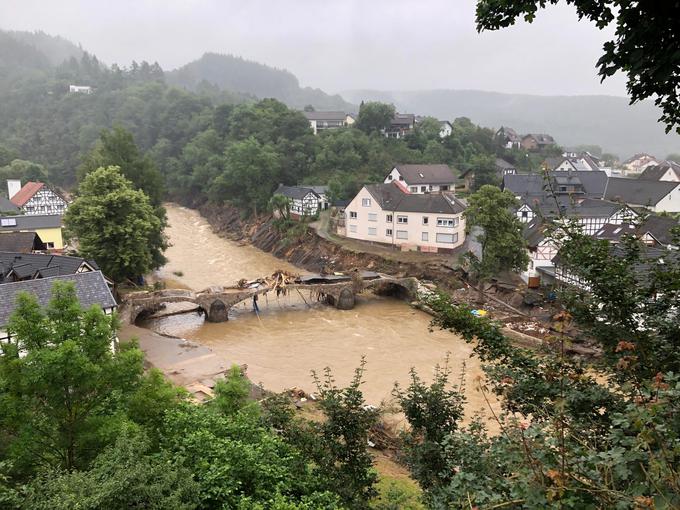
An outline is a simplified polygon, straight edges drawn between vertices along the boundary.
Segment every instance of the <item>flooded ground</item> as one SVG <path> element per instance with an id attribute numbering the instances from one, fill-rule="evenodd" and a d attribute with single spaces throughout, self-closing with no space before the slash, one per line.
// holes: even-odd
<path id="1" fill-rule="evenodd" d="M 414 367 L 424 379 L 429 380 L 435 365 L 444 363 L 448 353 L 453 371 L 452 379 L 457 381 L 465 363 L 469 411 L 488 411 L 483 396 L 475 388 L 481 372 L 478 362 L 469 358 L 472 347 L 453 334 L 441 331 L 428 332 L 429 316 L 396 299 L 365 294 L 358 299 L 356 309 L 343 311 L 313 301 L 311 296 L 294 293 L 288 296 L 259 298 L 260 314 L 253 313 L 252 303 L 244 303 L 230 311 L 230 321 L 223 323 L 207 323 L 199 313 L 176 315 L 147 321 L 144 325 L 162 333 L 185 338 L 209 348 L 229 363 L 246 364 L 251 379 L 274 391 L 298 386 L 308 392 L 315 390 L 310 371 L 321 372 L 327 365 L 331 368 L 338 384 L 347 384 L 364 355 L 366 360 L 364 393 L 369 403 L 376 404 L 389 399 L 395 382 L 408 384 L 410 367 Z M 159 273 L 159 277 L 172 279 L 176 285 L 197 289 L 217 284 L 230 284 L 242 278 L 250 279 L 269 274 L 278 269 L 301 272 L 296 268 L 250 246 L 242 246 L 214 235 L 207 222 L 195 211 L 171 205 L 168 209 L 170 248 L 167 252 L 169 262 Z"/>

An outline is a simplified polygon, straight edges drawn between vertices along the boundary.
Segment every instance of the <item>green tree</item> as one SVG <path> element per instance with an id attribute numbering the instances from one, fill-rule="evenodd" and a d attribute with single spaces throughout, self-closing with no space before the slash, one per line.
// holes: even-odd
<path id="1" fill-rule="evenodd" d="M 680 4 L 673 2 L 643 2 L 611 0 L 567 0 L 576 7 L 579 18 L 592 21 L 600 30 L 615 24 L 615 38 L 603 44 L 604 53 L 597 64 L 602 81 L 618 72 L 625 72 L 627 76 L 627 89 L 633 103 L 653 96 L 656 104 L 662 108 L 663 114 L 660 120 L 665 122 L 667 132 L 674 128 L 680 133 L 680 44 L 677 39 L 677 21 L 680 17 Z M 496 30 L 513 25 L 519 18 L 532 23 L 538 11 L 548 3 L 557 4 L 557 0 L 478 0 L 476 14 L 478 30 Z"/>
<path id="2" fill-rule="evenodd" d="M 24 185 L 28 181 L 48 182 L 48 176 L 44 166 L 33 162 L 18 159 L 14 159 L 5 166 L 0 167 L 0 179 L 3 183 L 8 179 L 20 179 Z"/>
<path id="3" fill-rule="evenodd" d="M 676 153 L 671 153 L 667 155 L 665 159 L 668 160 L 676 162 L 680 162 L 680 154 Z"/>
<path id="4" fill-rule="evenodd" d="M 361 104 L 359 112 L 355 126 L 363 131 L 367 134 L 380 131 L 387 128 L 390 124 L 395 115 L 395 108 L 393 105 L 379 102 L 366 102 Z"/>
<path id="5" fill-rule="evenodd" d="M 289 198 L 283 195 L 279 194 L 274 194 L 269 202 L 269 206 L 272 212 L 276 213 L 278 217 L 285 221 L 290 220 L 290 210 L 291 202 Z"/>
<path id="6" fill-rule="evenodd" d="M 113 440 L 125 420 L 115 403 L 133 392 L 143 378 L 142 351 L 131 346 L 112 352 L 117 326 L 116 316 L 106 316 L 98 306 L 84 311 L 80 306 L 72 283 L 56 281 L 49 305 L 43 311 L 33 295 L 19 294 L 16 309 L 9 322 L 8 330 L 12 335 L 12 343 L 2 345 L 0 359 L 0 422 L 6 438 L 6 452 L 18 473 L 28 473 L 40 467 L 54 467 L 69 470 L 86 467 L 102 447 Z"/>
<path id="7" fill-rule="evenodd" d="M 432 140 L 440 140 L 441 125 L 440 121 L 433 117 L 428 116 L 421 120 L 416 126 L 416 131 L 420 132 L 425 135 L 426 138 Z"/>
<path id="8" fill-rule="evenodd" d="M 483 299 L 484 286 L 489 278 L 503 271 L 521 271 L 526 269 L 529 261 L 525 243 L 522 234 L 522 224 L 513 212 L 518 206 L 518 201 L 508 190 L 502 191 L 495 186 L 485 185 L 469 197 L 467 209 L 464 213 L 467 223 L 468 230 L 481 247 L 481 257 L 476 256 L 473 252 L 468 252 L 467 256 L 479 287 L 479 299 Z"/>
<path id="9" fill-rule="evenodd" d="M 271 144 L 264 145 L 257 141 L 253 136 L 243 141 L 234 143 L 228 147 L 225 153 L 225 167 L 223 173 L 216 178 L 209 192 L 211 199 L 216 202 L 221 203 L 228 201 L 247 211 L 253 212 L 256 216 L 259 211 L 264 211 L 275 187 L 280 173 L 280 158 L 275 149 Z"/>
<path id="10" fill-rule="evenodd" d="M 94 259 L 108 276 L 119 282 L 127 278 L 137 278 L 151 270 L 159 267 L 164 263 L 163 250 L 168 246 L 163 234 L 164 220 L 152 206 L 143 191 L 133 189 L 132 183 L 122 176 L 117 166 L 98 169 L 88 174 L 80 184 L 78 190 L 78 198 L 71 204 L 64 218 L 68 238 L 77 239 L 79 251 L 84 257 Z"/>
<path id="11" fill-rule="evenodd" d="M 135 142 L 132 133 L 117 125 L 114 129 L 102 131 L 100 138 L 96 146 L 85 158 L 78 170 L 78 175 L 80 182 L 90 173 L 101 167 L 117 166 L 125 178 L 132 182 L 135 189 L 142 190 L 149 198 L 153 206 L 159 206 L 162 201 L 164 194 L 163 178 L 150 156 L 141 154 Z"/>
<path id="12" fill-rule="evenodd" d="M 501 183 L 496 172 L 495 159 L 494 155 L 482 155 L 478 156 L 473 156 L 471 163 L 471 169 L 474 174 L 474 180 L 472 189 L 475 191 L 486 185 L 499 186 Z"/>

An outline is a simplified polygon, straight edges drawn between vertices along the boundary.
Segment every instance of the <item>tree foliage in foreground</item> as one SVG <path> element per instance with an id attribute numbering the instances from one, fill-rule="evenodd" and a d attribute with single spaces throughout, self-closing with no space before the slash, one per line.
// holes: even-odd
<path id="1" fill-rule="evenodd" d="M 96 260 L 104 273 L 118 282 L 128 278 L 135 278 L 161 266 L 165 262 L 163 251 L 168 246 L 162 231 L 165 225 L 165 212 L 161 209 L 154 209 L 143 191 L 133 189 L 131 182 L 124 178 L 117 166 L 98 169 L 88 174 L 79 186 L 77 199 L 70 205 L 64 218 L 68 237 L 77 240 L 79 253 L 87 258 Z"/>
<path id="2" fill-rule="evenodd" d="M 651 2 L 628 0 L 567 0 L 567 4 L 575 5 L 579 19 L 586 19 L 594 23 L 600 30 L 615 24 L 615 37 L 603 44 L 604 53 L 597 63 L 602 81 L 620 71 L 627 74 L 627 89 L 632 102 L 654 97 L 655 103 L 662 108 L 663 114 L 660 120 L 665 123 L 667 132 L 674 128 L 680 134 L 680 42 L 677 37 L 677 22 L 680 17 L 680 3 L 672 1 Z M 538 10 L 545 7 L 547 3 L 557 4 L 559 0 L 477 0 L 477 30 L 496 30 L 513 25 L 519 18 L 531 22 L 535 19 Z"/>
<path id="3" fill-rule="evenodd" d="M 676 368 L 680 359 L 680 339 L 677 314 L 680 307 L 680 257 L 672 250 L 663 256 L 663 262 L 645 263 L 644 247 L 631 239 L 624 242 L 623 254 L 615 258 L 610 247 L 565 224 L 560 241 L 566 267 L 590 286 L 590 293 L 579 290 L 567 292 L 567 309 L 554 317 L 553 351 L 547 354 L 514 347 L 501 331 L 501 325 L 487 318 L 475 318 L 466 306 L 454 306 L 446 294 L 429 297 L 429 306 L 436 312 L 433 325 L 460 334 L 467 342 L 475 342 L 474 353 L 482 361 L 487 381 L 479 391 L 495 393 L 501 400 L 504 414 L 495 421 L 500 433 L 491 435 L 482 419 L 473 419 L 468 426 L 462 426 L 458 407 L 444 407 L 439 378 L 429 387 L 415 379 L 407 392 L 400 393 L 401 403 L 414 433 L 406 456 L 413 474 L 423 488 L 430 508 L 564 508 L 671 509 L 680 507 L 680 380 Z M 573 320 L 605 351 L 598 368 L 564 354 L 568 339 L 561 333 Z M 437 423 L 441 435 L 431 442 L 423 424 Z"/>

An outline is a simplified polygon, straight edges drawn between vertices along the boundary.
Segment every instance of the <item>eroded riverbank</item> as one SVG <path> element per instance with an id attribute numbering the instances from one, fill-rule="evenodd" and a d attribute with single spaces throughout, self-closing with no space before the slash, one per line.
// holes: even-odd
<path id="1" fill-rule="evenodd" d="M 454 380 L 458 379 L 465 363 L 467 384 L 468 410 L 488 413 L 483 396 L 474 387 L 482 373 L 477 360 L 469 358 L 472 347 L 456 336 L 444 331 L 428 332 L 429 316 L 396 299 L 365 295 L 360 298 L 354 310 L 342 311 L 310 300 L 310 296 L 292 294 L 278 299 L 273 296 L 260 299 L 261 314 L 254 314 L 248 302 L 230 312 L 230 321 L 211 325 L 196 313 L 150 320 L 146 325 L 162 333 L 184 338 L 209 349 L 225 363 L 246 364 L 250 379 L 274 391 L 295 387 L 314 392 L 310 371 L 331 367 L 338 383 L 345 384 L 352 376 L 362 357 L 367 358 L 364 390 L 368 403 L 376 404 L 389 399 L 394 383 L 408 384 L 410 367 L 414 367 L 423 378 L 429 379 L 435 365 L 444 363 L 448 352 Z M 167 251 L 168 263 L 159 273 L 160 277 L 176 280 L 179 285 L 199 289 L 216 284 L 232 284 L 241 278 L 256 278 L 280 269 L 297 272 L 301 270 L 251 246 L 243 246 L 217 236 L 198 212 L 169 204 L 168 209 L 169 227 L 167 231 L 172 246 Z"/>

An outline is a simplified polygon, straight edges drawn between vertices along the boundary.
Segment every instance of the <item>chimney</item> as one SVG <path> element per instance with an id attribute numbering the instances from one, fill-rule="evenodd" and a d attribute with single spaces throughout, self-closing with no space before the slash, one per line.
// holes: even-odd
<path id="1" fill-rule="evenodd" d="M 10 199 L 16 195 L 21 189 L 21 181 L 18 179 L 8 179 L 7 182 L 8 198 Z"/>

